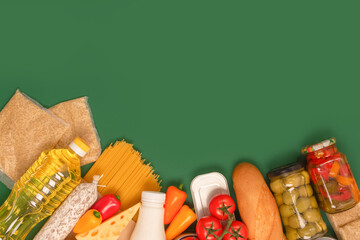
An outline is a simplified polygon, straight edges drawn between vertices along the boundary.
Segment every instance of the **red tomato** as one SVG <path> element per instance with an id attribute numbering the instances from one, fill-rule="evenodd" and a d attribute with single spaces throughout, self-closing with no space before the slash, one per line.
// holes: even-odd
<path id="1" fill-rule="evenodd" d="M 196 229 L 196 233 L 199 239 L 202 240 L 214 240 L 218 239 L 215 237 L 220 237 L 223 231 L 222 226 L 220 222 L 217 218 L 211 216 L 207 216 L 200 219 L 197 224 Z"/>
<path id="2" fill-rule="evenodd" d="M 198 238 L 196 237 L 187 237 L 182 240 L 198 240 Z"/>
<path id="3" fill-rule="evenodd" d="M 225 220 L 229 218 L 230 217 L 228 216 L 233 214 L 235 210 L 235 204 L 234 200 L 228 195 L 224 194 L 223 195 L 219 195 L 213 198 L 209 204 L 209 208 L 210 214 L 220 220 Z"/>
<path id="4" fill-rule="evenodd" d="M 223 240 L 247 240 L 248 238 L 248 230 L 245 224 L 239 221 L 233 221 L 231 224 L 231 225 L 228 230 L 229 234 L 228 232 L 223 238 Z"/>

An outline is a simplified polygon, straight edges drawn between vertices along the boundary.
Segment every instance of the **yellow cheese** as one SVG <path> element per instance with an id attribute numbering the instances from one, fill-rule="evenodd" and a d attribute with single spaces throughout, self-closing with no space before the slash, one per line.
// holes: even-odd
<path id="1" fill-rule="evenodd" d="M 88 232 L 84 233 L 78 234 L 75 236 L 77 240 L 117 240 L 122 232 L 135 215 L 139 209 L 141 204 L 139 203 L 132 207 L 114 216 L 107 220 L 97 227 Z"/>

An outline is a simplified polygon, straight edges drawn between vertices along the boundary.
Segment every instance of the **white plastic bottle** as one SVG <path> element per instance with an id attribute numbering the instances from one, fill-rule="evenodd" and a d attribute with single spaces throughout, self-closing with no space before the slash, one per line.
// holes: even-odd
<path id="1" fill-rule="evenodd" d="M 165 193 L 154 192 L 148 191 L 143 191 L 141 200 L 142 204 L 140 211 L 138 220 L 130 240 L 166 240 L 165 234 L 164 223 L 164 213 Z"/>

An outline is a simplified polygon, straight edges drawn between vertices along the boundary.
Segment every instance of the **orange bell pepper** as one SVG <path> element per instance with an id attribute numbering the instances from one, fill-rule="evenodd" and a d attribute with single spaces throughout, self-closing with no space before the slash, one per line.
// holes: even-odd
<path id="1" fill-rule="evenodd" d="M 89 231 L 100 225 L 102 221 L 102 217 L 99 211 L 92 209 L 90 209 L 82 216 L 76 224 L 73 230 L 73 232 L 77 234 L 82 233 L 88 232 Z"/>
<path id="2" fill-rule="evenodd" d="M 329 176 L 335 178 L 337 177 L 340 169 L 340 164 L 336 161 L 335 161 L 332 166 L 330 171 Z"/>
<path id="3" fill-rule="evenodd" d="M 171 240 L 173 239 L 185 231 L 192 223 L 196 221 L 196 215 L 192 209 L 191 209 L 186 205 L 184 205 L 180 210 L 166 230 L 165 235 L 166 233 L 166 240 Z"/>
<path id="4" fill-rule="evenodd" d="M 173 186 L 168 187 L 166 194 L 165 207 L 164 224 L 168 224 L 172 221 L 183 205 L 187 197 L 187 194 L 183 191 L 181 190 L 182 186 L 181 184 L 179 188 L 179 189 Z"/>
<path id="5" fill-rule="evenodd" d="M 351 185 L 354 181 L 355 180 L 351 177 L 346 177 L 339 175 L 337 178 L 338 183 L 343 184 L 341 185 L 347 186 Z"/>
<path id="6" fill-rule="evenodd" d="M 350 188 L 352 194 L 355 201 L 358 202 L 360 201 L 360 195 L 358 187 L 355 181 L 354 180 L 354 184 L 351 185 Z"/>

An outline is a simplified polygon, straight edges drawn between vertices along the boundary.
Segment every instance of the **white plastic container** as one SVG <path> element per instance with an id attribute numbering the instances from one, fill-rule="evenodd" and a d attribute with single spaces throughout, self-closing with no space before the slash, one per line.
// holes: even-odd
<path id="1" fill-rule="evenodd" d="M 154 192 L 148 191 L 143 191 L 141 200 L 142 204 L 140 211 L 138 220 L 134 230 L 130 239 L 131 240 L 166 240 L 165 234 L 164 223 L 164 215 L 165 193 Z"/>
<path id="2" fill-rule="evenodd" d="M 191 192 L 194 206 L 197 217 L 198 220 L 205 216 L 211 216 L 208 208 L 210 202 L 215 196 L 223 194 L 229 194 L 229 190 L 228 185 L 226 178 L 222 174 L 217 172 L 200 175 L 196 177 L 192 180 L 190 188 L 191 188 Z"/>

